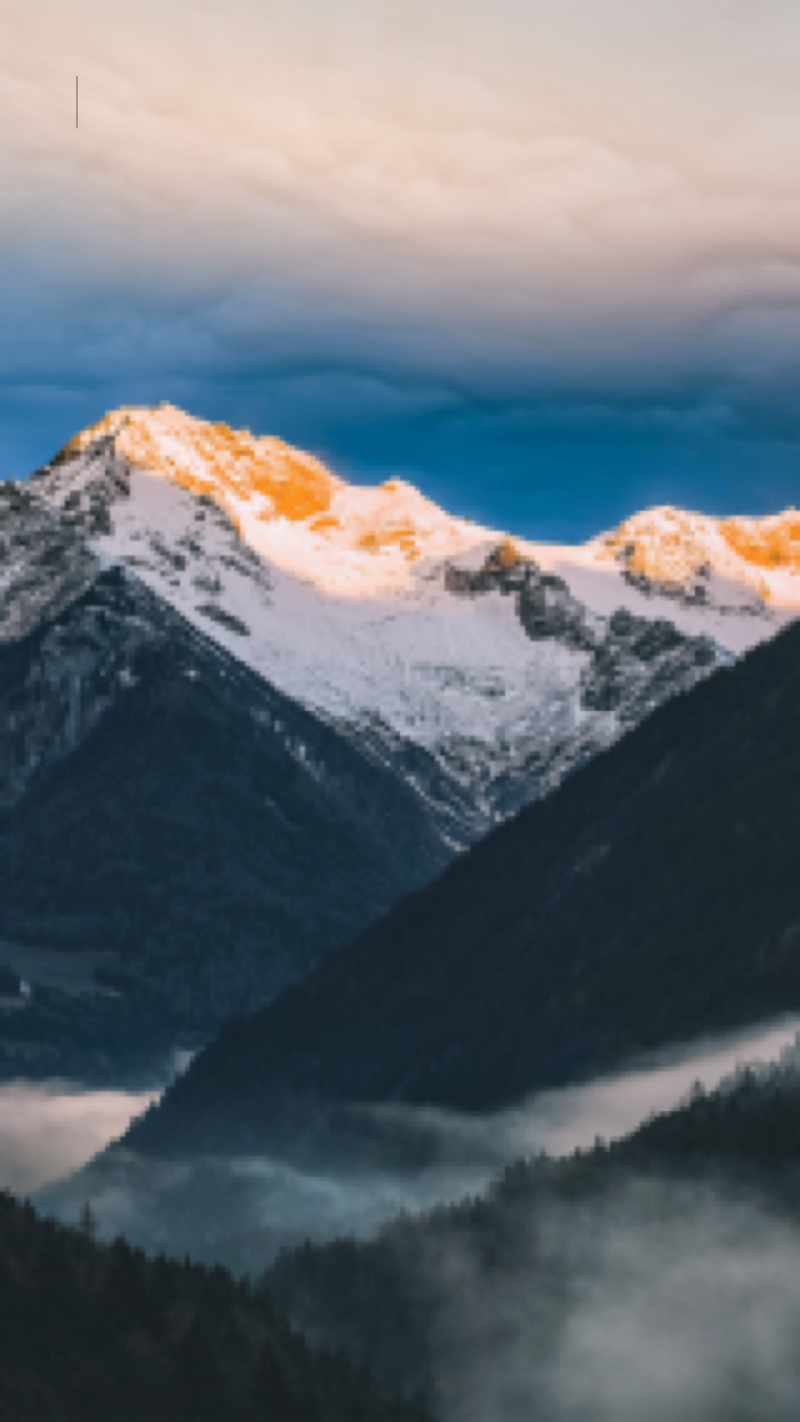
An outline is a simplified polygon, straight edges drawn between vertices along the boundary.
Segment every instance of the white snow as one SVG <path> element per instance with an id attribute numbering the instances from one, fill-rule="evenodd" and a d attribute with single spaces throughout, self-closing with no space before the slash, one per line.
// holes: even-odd
<path id="1" fill-rule="evenodd" d="M 378 717 L 400 735 L 430 747 L 451 738 L 493 743 L 499 738 L 534 734 L 542 719 L 541 691 L 546 687 L 549 719 L 570 700 L 584 656 L 549 642 L 534 643 L 527 637 L 515 613 L 513 600 L 495 593 L 474 599 L 456 597 L 445 590 L 440 569 L 430 560 L 414 566 L 392 550 L 375 570 L 365 555 L 346 548 L 328 552 L 323 586 L 318 585 L 325 551 L 319 537 L 285 521 L 257 527 L 251 541 L 249 522 L 241 524 L 245 540 L 262 554 L 262 567 L 237 566 L 241 547 L 235 530 L 210 514 L 199 531 L 195 523 L 196 499 L 191 493 L 142 471 L 132 472 L 132 497 L 114 507 L 114 531 L 100 545 L 134 567 L 137 574 L 200 628 L 295 699 L 340 721 Z M 249 629 L 247 635 L 235 632 L 202 611 L 215 605 Z M 161 544 L 187 558 L 181 571 L 158 553 Z M 213 596 L 194 585 L 198 578 L 218 581 L 220 591 Z M 202 550 L 197 554 L 186 548 L 187 533 Z"/>
<path id="2" fill-rule="evenodd" d="M 206 634 L 298 701 L 340 724 L 383 727 L 446 757 L 452 772 L 463 747 L 475 747 L 489 774 L 550 739 L 579 728 L 583 715 L 576 688 L 587 655 L 524 634 L 512 598 L 495 593 L 473 598 L 453 595 L 444 585 L 446 562 L 477 569 L 506 535 L 451 517 L 401 480 L 373 490 L 347 486 L 311 458 L 272 440 L 252 441 L 239 464 L 224 440 L 217 455 L 214 429 L 165 406 L 156 411 L 109 416 L 122 452 L 136 455 L 129 496 L 112 505 L 113 531 L 96 542 L 101 553 L 124 563 Z M 705 634 L 736 654 L 773 634 L 800 609 L 800 576 L 780 571 L 764 575 L 733 552 L 713 519 L 656 509 L 628 521 L 626 532 L 667 570 L 690 582 L 697 565 L 709 564 L 709 606 L 692 606 L 666 595 L 648 595 L 629 584 L 607 536 L 577 548 L 513 540 L 517 549 L 563 579 L 578 599 L 603 618 L 622 606 L 643 617 L 668 619 L 689 635 Z M 308 473 L 326 506 L 307 517 L 292 517 L 280 500 Z M 49 494 L 61 502 L 81 478 L 80 441 L 89 442 L 92 431 L 81 437 L 67 473 Z M 199 502 L 198 484 L 219 506 Z M 766 580 L 771 598 L 765 603 L 756 588 Z M 214 620 L 214 608 L 235 621 Z"/>

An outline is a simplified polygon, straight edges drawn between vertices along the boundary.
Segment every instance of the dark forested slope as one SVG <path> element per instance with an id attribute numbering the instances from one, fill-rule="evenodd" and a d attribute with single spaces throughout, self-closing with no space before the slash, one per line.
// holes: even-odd
<path id="1" fill-rule="evenodd" d="M 368 1356 L 383 1384 L 424 1384 L 447 1362 L 440 1321 L 453 1311 L 453 1299 L 464 1280 L 482 1280 L 487 1301 L 499 1284 L 509 1300 L 524 1300 L 529 1317 L 516 1305 L 520 1329 L 530 1326 L 529 1349 L 536 1323 L 549 1313 L 554 1324 L 562 1308 L 574 1306 L 582 1252 L 591 1253 L 590 1239 L 618 1229 L 620 1238 L 646 1240 L 655 1255 L 667 1220 L 678 1221 L 678 1237 L 688 1241 L 696 1213 L 726 1214 L 733 1234 L 729 1268 L 744 1271 L 746 1251 L 758 1246 L 751 1233 L 767 1220 L 780 1221 L 790 1249 L 800 1249 L 800 1061 L 796 1049 L 784 1067 L 740 1071 L 713 1094 L 696 1090 L 691 1099 L 652 1119 L 624 1140 L 556 1161 L 543 1157 L 511 1164 L 483 1196 L 388 1224 L 375 1241 L 345 1240 L 284 1251 L 263 1279 L 272 1300 L 312 1337 L 345 1349 L 355 1360 Z M 484 1322 L 491 1328 L 491 1304 L 484 1303 Z M 460 1360 L 451 1358 L 446 1366 L 457 1372 Z M 737 1220 L 749 1233 L 737 1237 Z M 545 1352 L 554 1340 L 538 1339 Z"/>
<path id="2" fill-rule="evenodd" d="M 228 1026 L 130 1136 L 129 1143 L 142 1150 L 298 1148 L 298 1102 L 309 1142 L 319 1138 L 327 1102 L 430 1102 L 474 1110 L 501 1107 L 531 1090 L 610 1069 L 635 1052 L 800 1007 L 800 631 L 796 626 L 706 683 L 666 705 L 622 741 L 581 770 L 545 801 L 532 805 L 458 860 L 433 885 L 415 894 L 265 1010 Z"/>
<path id="3" fill-rule="evenodd" d="M 78 597 L 17 641 L 0 645 L 0 941 L 57 951 L 103 951 L 166 993 L 186 1012 L 212 1022 L 278 991 L 444 865 L 451 852 L 402 776 L 378 764 L 349 741 L 216 647 L 128 573 L 112 568 Z"/>
<path id="4" fill-rule="evenodd" d="M 226 1273 L 160 1258 L 150 1261 L 122 1241 L 103 1247 L 84 1234 L 39 1219 L 32 1208 L 4 1195 L 0 1197 L 0 1416 L 22 1422 L 229 1422 L 412 1422 L 422 1416 L 416 1403 L 384 1403 L 364 1372 L 357 1372 L 338 1356 L 313 1351 L 278 1315 L 264 1296 L 254 1299 L 249 1288 L 235 1283 Z"/>

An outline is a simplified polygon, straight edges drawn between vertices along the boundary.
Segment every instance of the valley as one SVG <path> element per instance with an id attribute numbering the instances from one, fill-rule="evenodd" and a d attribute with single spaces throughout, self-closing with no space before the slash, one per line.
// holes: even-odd
<path id="1" fill-rule="evenodd" d="M 0 1422 L 799 1422 L 800 1406 L 800 9 L 787 1 L 603 0 L 143 1 L 1 0 L 0 37 Z"/>

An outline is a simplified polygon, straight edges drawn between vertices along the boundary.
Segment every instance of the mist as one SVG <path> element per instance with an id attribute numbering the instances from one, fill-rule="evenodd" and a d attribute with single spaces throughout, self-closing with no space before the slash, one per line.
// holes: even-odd
<path id="1" fill-rule="evenodd" d="M 635 1181 L 602 1202 L 545 1207 L 518 1240 L 518 1258 L 512 1270 L 489 1271 L 465 1248 L 438 1262 L 431 1283 L 440 1301 L 434 1348 L 445 1422 L 527 1422 L 538 1417 L 560 1422 L 760 1422 L 796 1418 L 800 1409 L 800 1233 L 787 1222 L 756 1205 L 707 1189 Z"/>
<path id="2" fill-rule="evenodd" d="M 443 1157 L 503 1161 L 542 1152 L 557 1157 L 594 1146 L 597 1137 L 608 1143 L 632 1132 L 650 1116 L 675 1108 L 699 1081 L 706 1090 L 712 1090 L 739 1065 L 775 1061 L 800 1031 L 800 1019 L 788 1018 L 780 1022 L 721 1037 L 700 1040 L 643 1058 L 621 1073 L 577 1086 L 538 1093 L 514 1108 L 488 1116 L 472 1117 L 433 1108 L 378 1107 L 373 1113 L 379 1120 L 416 1134 L 427 1131 Z"/>
<path id="3" fill-rule="evenodd" d="M 230 1159 L 211 1157 L 182 1160 L 153 1159 L 115 1148 L 75 1175 L 40 1191 L 35 1203 L 66 1223 L 76 1223 L 87 1199 L 99 1223 L 100 1237 L 108 1239 L 121 1235 L 152 1253 L 187 1254 L 197 1261 L 223 1264 L 236 1273 L 259 1274 L 283 1248 L 345 1236 L 364 1239 L 374 1236 L 384 1222 L 404 1211 L 420 1211 L 483 1187 L 490 1175 L 485 1167 L 442 1166 L 411 1176 L 395 1176 L 378 1170 L 357 1176 L 305 1172 L 266 1158 Z"/>
<path id="4" fill-rule="evenodd" d="M 120 1091 L 84 1091 L 65 1083 L 15 1083 L 0 1086 L 0 1187 L 22 1196 L 28 1195 L 48 1182 L 78 1168 L 124 1131 L 131 1120 L 157 1098 L 158 1093 L 128 1093 Z"/>
<path id="5" fill-rule="evenodd" d="M 385 1126 L 392 1160 L 402 1158 L 404 1140 L 414 1142 L 409 1159 L 425 1161 L 402 1168 L 380 1164 L 347 1169 L 340 1164 L 309 1170 L 264 1157 L 166 1160 L 140 1156 L 115 1145 L 72 1175 L 82 1140 L 73 1138 L 73 1119 L 80 1119 L 79 1099 L 34 1092 L 28 1127 L 12 1142 L 17 1171 L 25 1170 L 25 1153 L 32 1144 L 29 1171 L 51 1169 L 49 1183 L 37 1195 L 38 1206 L 69 1224 L 77 1221 L 83 1202 L 90 1200 L 104 1238 L 121 1234 L 150 1251 L 186 1253 L 208 1262 L 220 1262 L 238 1272 L 256 1273 L 268 1265 L 281 1248 L 346 1236 L 369 1238 L 400 1211 L 416 1212 L 480 1193 L 507 1161 L 544 1152 L 555 1156 L 594 1144 L 597 1135 L 610 1140 L 628 1133 L 654 1112 L 672 1108 L 698 1081 L 711 1090 L 741 1062 L 773 1061 L 794 1038 L 800 1023 L 789 1020 L 731 1038 L 701 1043 L 640 1063 L 638 1069 L 579 1087 L 544 1093 L 510 1111 L 482 1118 L 407 1108 L 369 1108 L 369 1114 Z M 88 1100 L 87 1119 L 99 1127 L 95 1136 L 85 1138 L 85 1161 L 93 1154 L 103 1119 Z M 55 1124 L 52 1147 L 46 1155 L 39 1139 L 49 1121 Z M 120 1110 L 142 1109 L 146 1098 L 119 1098 Z M 58 1150 L 61 1140 L 74 1151 L 69 1160 Z M 36 1108 L 41 1112 L 42 1132 L 35 1130 Z M 111 1110 L 104 1121 L 114 1127 Z"/>

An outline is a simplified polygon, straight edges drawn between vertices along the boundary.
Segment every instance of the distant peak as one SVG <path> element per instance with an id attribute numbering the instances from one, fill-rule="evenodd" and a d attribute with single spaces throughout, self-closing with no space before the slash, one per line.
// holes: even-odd
<path id="1" fill-rule="evenodd" d="M 612 530 L 592 542 L 600 553 L 624 564 L 630 574 L 663 584 L 686 585 L 704 571 L 746 581 L 766 599 L 791 593 L 790 583 L 800 574 L 800 513 L 793 508 L 761 518 L 739 516 L 721 519 L 669 506 L 659 506 L 634 515 Z"/>
<path id="2" fill-rule="evenodd" d="M 726 520 L 720 524 L 720 530 L 730 547 L 744 560 L 763 568 L 773 570 L 787 569 L 800 572 L 800 513 L 793 507 L 779 514 L 758 519 L 740 517 Z"/>
<path id="3" fill-rule="evenodd" d="M 320 460 L 278 439 L 198 419 L 167 403 L 152 407 L 124 406 L 75 436 L 50 466 L 62 465 L 110 438 L 116 451 L 131 467 L 211 499 L 223 509 L 245 539 L 269 559 L 337 592 L 368 592 L 406 580 L 415 562 L 450 560 L 489 547 L 494 557 L 510 564 L 539 547 L 524 540 L 517 542 L 445 512 L 404 479 L 392 477 L 378 486 L 351 485 L 331 472 Z M 671 594 L 698 587 L 712 574 L 743 584 L 763 599 L 794 606 L 800 601 L 800 514 L 795 508 L 764 518 L 735 517 L 720 519 L 665 504 L 636 513 L 612 530 L 590 541 L 582 556 L 601 565 L 616 564 L 627 578 Z"/>
<path id="4" fill-rule="evenodd" d="M 450 517 L 405 480 L 393 477 L 376 488 L 350 484 L 329 471 L 321 461 L 275 437 L 257 437 L 249 431 L 197 419 L 169 404 L 152 407 L 121 407 L 75 436 L 48 467 L 50 471 L 90 455 L 107 440 L 129 467 L 215 501 L 226 513 L 246 542 L 272 561 L 330 589 L 351 594 L 401 583 L 409 577 L 411 565 L 424 558 L 442 559 L 478 542 L 482 533 L 465 520 Z"/>
<path id="5" fill-rule="evenodd" d="M 197 493 L 211 496 L 235 516 L 235 505 L 241 502 L 257 503 L 262 514 L 297 521 L 328 511 L 333 495 L 342 484 L 320 461 L 274 437 L 257 437 L 245 430 L 235 431 L 222 422 L 216 424 L 197 419 L 167 403 L 154 407 L 123 407 L 106 415 L 102 420 L 78 434 L 61 452 L 60 461 L 84 450 L 103 438 L 112 437 L 118 450 L 132 465 L 160 475 Z"/>

